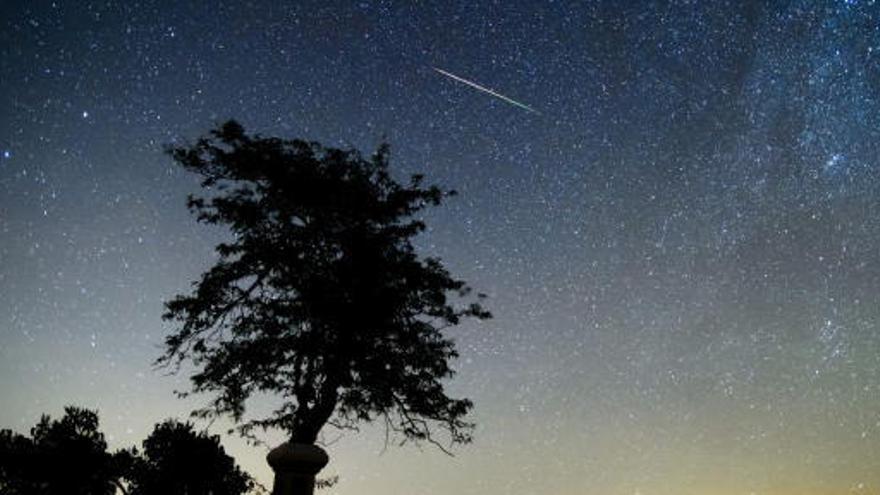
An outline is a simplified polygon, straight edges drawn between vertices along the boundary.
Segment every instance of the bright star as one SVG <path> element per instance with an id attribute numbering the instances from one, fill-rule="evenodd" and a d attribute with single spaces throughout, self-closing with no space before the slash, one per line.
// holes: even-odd
<path id="1" fill-rule="evenodd" d="M 835 173 L 839 167 L 838 167 L 844 159 L 843 155 L 839 153 L 834 153 L 827 159 L 822 170 L 826 173 Z"/>

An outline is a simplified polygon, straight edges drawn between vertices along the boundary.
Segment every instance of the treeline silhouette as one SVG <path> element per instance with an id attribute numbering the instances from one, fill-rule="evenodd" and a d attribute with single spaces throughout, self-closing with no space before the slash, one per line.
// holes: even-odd
<path id="1" fill-rule="evenodd" d="M 240 495 L 261 487 L 235 464 L 234 459 L 225 453 L 218 436 L 195 430 L 192 424 L 169 419 L 156 425 L 153 431 L 142 443 L 140 449 L 136 447 L 109 452 L 104 435 L 100 432 L 98 414 L 93 411 L 71 406 L 65 408 L 64 416 L 56 421 L 45 414 L 27 436 L 5 429 L 0 431 L 0 495 L 112 495 L 119 492 L 129 495 Z"/>

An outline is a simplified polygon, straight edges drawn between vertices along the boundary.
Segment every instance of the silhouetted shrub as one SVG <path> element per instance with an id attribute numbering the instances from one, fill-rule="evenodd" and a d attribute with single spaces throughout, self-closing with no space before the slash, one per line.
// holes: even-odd
<path id="1" fill-rule="evenodd" d="M 127 476 L 131 484 L 130 495 L 239 495 L 247 492 L 256 486 L 251 477 L 239 469 L 233 458 L 227 455 L 217 436 L 195 431 L 190 423 L 183 423 L 173 420 L 168 420 L 155 426 L 154 431 L 142 442 L 142 451 L 131 451 L 134 461 Z"/>
<path id="2" fill-rule="evenodd" d="M 53 420 L 45 414 L 31 432 L 31 436 L 27 437 L 8 430 L 0 431 L 0 492 L 4 495 L 111 495 L 115 493 L 126 462 L 124 453 L 110 454 L 104 436 L 98 429 L 98 417 L 95 412 L 75 407 L 66 407 L 64 416 L 59 420 Z"/>
<path id="3" fill-rule="evenodd" d="M 142 442 L 142 451 L 135 448 L 109 453 L 103 434 L 99 430 L 97 412 L 70 406 L 65 408 L 65 415 L 58 421 L 44 415 L 28 437 L 9 430 L 0 430 L 0 495 L 114 495 L 118 491 L 131 495 L 241 495 L 260 486 L 240 469 L 222 447 L 218 437 L 195 431 L 191 424 L 169 420 L 156 425 L 150 436 Z"/>

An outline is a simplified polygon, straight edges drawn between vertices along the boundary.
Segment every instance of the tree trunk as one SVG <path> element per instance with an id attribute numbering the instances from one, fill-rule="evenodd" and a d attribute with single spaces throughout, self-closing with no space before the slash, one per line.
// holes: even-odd
<path id="1" fill-rule="evenodd" d="M 267 461 L 275 473 L 272 495 L 313 495 L 316 475 L 328 462 L 329 458 L 326 452 L 318 446 L 312 444 L 296 443 L 287 442 L 273 449 L 267 456 Z"/>

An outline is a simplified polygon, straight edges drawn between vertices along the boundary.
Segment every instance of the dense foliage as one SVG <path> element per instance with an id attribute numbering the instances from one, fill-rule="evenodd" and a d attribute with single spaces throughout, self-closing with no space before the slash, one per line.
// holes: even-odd
<path id="1" fill-rule="evenodd" d="M 0 495 L 113 495 L 120 492 L 127 495 L 241 495 L 259 487 L 251 477 L 239 469 L 232 458 L 226 454 L 217 437 L 194 431 L 192 425 L 169 420 L 157 425 L 152 433 L 143 443 L 143 450 L 131 449 L 108 452 L 104 436 L 100 430 L 97 412 L 75 407 L 66 407 L 64 416 L 58 421 L 44 415 L 28 437 L 9 430 L 0 430 Z"/>
<path id="2" fill-rule="evenodd" d="M 204 194 L 190 197 L 188 205 L 201 221 L 230 228 L 231 240 L 216 247 L 219 259 L 194 285 L 194 291 L 168 301 L 166 317 L 179 325 L 167 339 L 161 363 L 174 364 L 190 358 L 198 370 L 192 377 L 193 391 L 213 393 L 211 404 L 196 414 L 212 416 L 229 414 L 240 423 L 240 432 L 250 434 L 255 427 L 284 429 L 295 442 L 312 443 L 327 423 L 343 428 L 379 418 L 406 440 L 433 440 L 434 428 L 446 429 L 452 443 L 469 441 L 471 424 L 464 420 L 472 402 L 448 397 L 440 380 L 453 376 L 450 360 L 458 356 L 453 343 L 441 331 L 467 317 L 483 319 L 491 316 L 476 302 L 454 306 L 447 296 L 465 296 L 470 292 L 465 283 L 452 277 L 438 259 L 418 257 L 410 240 L 426 227 L 415 215 L 426 207 L 439 205 L 451 192 L 423 185 L 418 175 L 403 185 L 389 175 L 387 145 L 367 160 L 355 151 L 326 148 L 317 143 L 247 135 L 239 124 L 230 121 L 193 144 L 170 149 L 174 161 L 200 176 Z M 245 403 L 255 393 L 270 393 L 282 399 L 282 405 L 265 417 L 244 421 Z"/>
<path id="3" fill-rule="evenodd" d="M 142 451 L 131 451 L 133 461 L 129 469 L 129 479 L 131 483 L 130 495 L 188 494 L 237 495 L 246 493 L 255 486 L 253 480 L 236 466 L 234 459 L 226 454 L 217 436 L 209 435 L 204 432 L 196 432 L 191 424 L 168 420 L 155 426 L 154 430 L 144 442 Z"/>
<path id="4" fill-rule="evenodd" d="M 114 495 L 120 477 L 124 454 L 110 454 L 104 436 L 98 429 L 98 417 L 95 412 L 74 407 L 66 407 L 64 416 L 58 421 L 44 415 L 28 437 L 9 430 L 0 430 L 0 493 L 7 495 L 52 495 L 56 494 L 77 495 Z"/>

